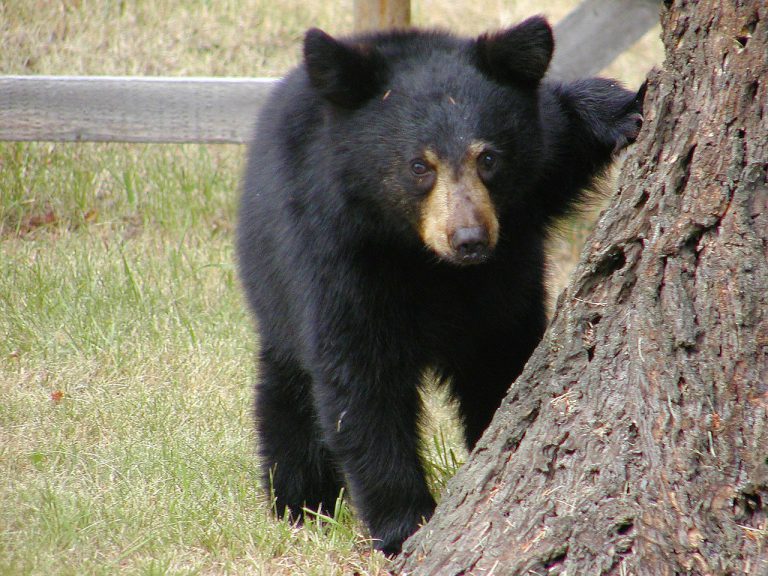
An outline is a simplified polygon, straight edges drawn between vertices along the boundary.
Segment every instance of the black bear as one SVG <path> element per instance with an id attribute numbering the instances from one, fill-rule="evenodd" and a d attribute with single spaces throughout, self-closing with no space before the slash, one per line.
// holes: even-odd
<path id="1" fill-rule="evenodd" d="M 543 17 L 534 17 L 508 29 L 467 40 L 444 32 L 411 30 L 370 33 L 338 40 L 315 28 L 305 34 L 303 63 L 278 85 L 262 111 L 249 153 L 237 231 L 237 253 L 241 280 L 260 333 L 256 415 L 264 485 L 273 490 L 277 511 L 299 519 L 303 508 L 330 510 L 344 485 L 379 549 L 391 555 L 432 514 L 435 503 L 427 485 L 419 455 L 420 384 L 426 371 L 439 377 L 457 401 L 468 447 L 473 448 L 545 330 L 544 241 L 548 224 L 579 201 L 581 190 L 610 162 L 613 154 L 635 138 L 640 126 L 641 97 L 608 80 L 595 78 L 567 83 L 543 80 L 553 51 L 553 32 Z"/>

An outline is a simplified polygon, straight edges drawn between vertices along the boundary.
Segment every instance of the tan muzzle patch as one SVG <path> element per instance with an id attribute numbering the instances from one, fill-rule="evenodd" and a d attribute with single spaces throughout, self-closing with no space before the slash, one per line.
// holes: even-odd
<path id="1" fill-rule="evenodd" d="M 424 243 L 441 258 L 458 264 L 470 264 L 482 262 L 498 243 L 499 225 L 495 209 L 488 191 L 477 172 L 476 158 L 484 147 L 479 143 L 472 143 L 462 163 L 457 170 L 444 162 L 431 150 L 426 150 L 425 159 L 431 163 L 436 172 L 436 182 L 422 205 L 420 228 L 419 232 Z"/>

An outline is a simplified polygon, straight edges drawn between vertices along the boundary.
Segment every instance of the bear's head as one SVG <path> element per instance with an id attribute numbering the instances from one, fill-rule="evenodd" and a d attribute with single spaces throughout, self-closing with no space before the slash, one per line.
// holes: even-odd
<path id="1" fill-rule="evenodd" d="M 327 156 L 330 168 L 348 200 L 370 211 L 365 217 L 381 220 L 379 225 L 397 233 L 397 238 L 416 238 L 442 260 L 460 265 L 481 263 L 491 257 L 506 226 L 525 221 L 524 197 L 534 183 L 539 168 L 543 137 L 539 119 L 538 90 L 553 52 L 552 30 L 542 17 L 533 17 L 512 28 L 466 40 L 440 32 L 394 31 L 338 40 L 315 28 L 307 32 L 304 46 L 305 68 L 310 83 L 323 100 L 325 141 L 331 143 Z"/>

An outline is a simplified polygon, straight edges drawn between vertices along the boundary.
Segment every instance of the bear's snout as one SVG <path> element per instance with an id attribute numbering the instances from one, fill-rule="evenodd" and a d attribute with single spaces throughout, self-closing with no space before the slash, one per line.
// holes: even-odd
<path id="1" fill-rule="evenodd" d="M 454 231 L 450 238 L 450 244 L 461 262 L 468 263 L 473 263 L 480 262 L 486 259 L 490 253 L 489 237 L 486 229 L 482 226 L 475 226 L 471 227 L 462 227 Z"/>

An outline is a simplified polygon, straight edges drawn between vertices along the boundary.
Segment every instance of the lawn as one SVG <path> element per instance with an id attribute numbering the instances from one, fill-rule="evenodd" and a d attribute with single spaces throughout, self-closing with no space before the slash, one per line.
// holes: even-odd
<path id="1" fill-rule="evenodd" d="M 388 562 L 372 550 L 366 532 L 343 503 L 334 518 L 321 518 L 300 529 L 270 516 L 268 496 L 258 488 L 252 417 L 253 358 L 257 343 L 240 294 L 233 263 L 232 235 L 244 149 L 238 146 L 0 143 L 0 574 L 385 574 Z M 351 30 L 351 3 L 178 0 L 91 2 L 84 0 L 9 0 L 0 4 L 0 74 L 79 74 L 279 76 L 297 61 L 303 29 L 317 25 L 337 34 Z M 501 26 L 542 10 L 556 21 L 578 2 L 432 1 L 414 2 L 414 23 L 441 26 L 468 33 Z M 462 456 L 449 409 L 433 393 L 429 403 L 438 418 L 424 436 L 435 491 L 440 490 Z M 636 86 L 660 51 L 652 33 L 611 68 L 610 73 Z M 553 246 L 556 291 L 577 253 L 585 225 L 577 221 Z"/>

